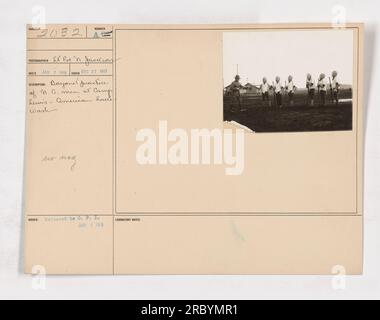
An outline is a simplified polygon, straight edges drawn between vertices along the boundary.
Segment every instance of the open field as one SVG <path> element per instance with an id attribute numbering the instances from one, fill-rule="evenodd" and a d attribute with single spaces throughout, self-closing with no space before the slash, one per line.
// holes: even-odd
<path id="1" fill-rule="evenodd" d="M 241 97 L 243 111 L 237 112 L 232 112 L 238 108 L 236 97 L 224 95 L 224 121 L 235 121 L 247 127 L 256 132 L 279 132 L 324 131 L 352 130 L 352 91 L 348 89 L 341 90 L 339 94 L 339 105 L 337 106 L 332 103 L 330 91 L 327 92 L 325 107 L 319 106 L 319 99 L 317 91 L 314 100 L 314 106 L 307 105 L 307 93 L 306 89 L 300 89 L 295 91 L 294 100 L 294 105 L 290 106 L 288 100 L 288 96 L 285 92 L 283 95 L 283 108 L 276 107 L 273 97 L 271 93 L 269 97 L 271 106 L 269 107 L 267 102 L 263 105 L 261 94 L 242 94 Z"/>
<path id="2" fill-rule="evenodd" d="M 241 96 L 242 102 L 244 107 L 253 107 L 262 106 L 262 98 L 260 93 L 243 93 Z M 297 106 L 297 105 L 302 106 L 307 105 L 307 89 L 303 88 L 300 88 L 295 91 L 294 96 L 294 105 Z M 339 92 L 339 99 L 343 100 L 352 99 L 352 90 L 348 89 L 341 89 Z M 228 109 L 235 103 L 233 96 L 225 95 L 224 98 L 224 109 Z M 289 104 L 288 94 L 285 91 L 282 95 L 283 105 L 286 106 Z M 332 99 L 330 90 L 328 90 L 326 97 L 326 103 L 331 103 Z M 314 100 L 315 105 L 319 104 L 319 99 L 318 92 L 316 89 Z M 273 92 L 270 90 L 269 99 L 272 105 L 274 104 Z"/>
<path id="3" fill-rule="evenodd" d="M 256 132 L 289 132 L 322 131 L 352 130 L 352 102 L 344 102 L 337 106 L 329 104 L 323 107 L 314 106 L 298 105 L 291 107 L 276 108 L 274 107 L 261 107 L 248 108 L 247 110 L 238 112 L 232 112 L 229 110 L 224 110 L 224 121 L 235 121 L 247 127 Z"/>

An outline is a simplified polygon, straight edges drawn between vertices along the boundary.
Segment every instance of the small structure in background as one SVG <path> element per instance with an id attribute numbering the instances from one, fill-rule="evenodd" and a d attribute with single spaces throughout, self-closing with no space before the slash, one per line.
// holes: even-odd
<path id="1" fill-rule="evenodd" d="M 244 85 L 245 93 L 248 94 L 257 94 L 257 96 L 260 92 L 260 87 L 255 85 L 248 82 Z"/>
<path id="2" fill-rule="evenodd" d="M 260 93 L 260 87 L 256 85 L 252 84 L 248 82 L 249 83 L 247 83 L 238 90 L 240 90 L 240 94 L 248 94 L 259 95 Z M 235 87 L 231 84 L 224 88 L 224 94 L 228 96 L 231 95 L 232 95 L 233 87 Z"/>

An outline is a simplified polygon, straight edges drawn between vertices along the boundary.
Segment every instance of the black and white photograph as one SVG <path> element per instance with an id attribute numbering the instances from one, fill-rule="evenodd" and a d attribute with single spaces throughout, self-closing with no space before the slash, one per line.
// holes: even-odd
<path id="1" fill-rule="evenodd" d="M 354 46 L 353 39 L 353 31 L 349 29 L 341 30 L 307 29 L 303 30 L 275 30 L 242 31 L 224 32 L 223 37 L 223 113 L 224 121 L 232 121 L 255 132 L 298 132 L 352 130 Z"/>

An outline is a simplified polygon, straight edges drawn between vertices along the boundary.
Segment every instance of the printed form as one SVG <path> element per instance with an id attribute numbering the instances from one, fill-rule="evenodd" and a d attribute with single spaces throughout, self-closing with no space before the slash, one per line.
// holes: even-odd
<path id="1" fill-rule="evenodd" d="M 329 24 L 158 26 L 123 25 L 80 25 L 27 26 L 26 125 L 25 170 L 25 272 L 55 274 L 328 274 L 342 269 L 346 274 L 360 274 L 362 270 L 362 68 L 363 25 L 349 23 L 344 30 L 336 30 Z M 287 37 L 300 40 L 296 52 L 286 57 L 287 49 L 278 54 L 288 65 L 254 57 L 258 43 L 269 50 Z M 301 53 L 314 44 L 331 40 L 330 57 L 341 50 L 346 53 L 338 59 L 307 59 L 326 63 L 309 65 Z M 327 89 L 304 88 L 308 72 L 321 83 L 326 83 Z M 266 92 L 261 92 L 263 76 L 269 78 Z M 328 81 L 332 70 L 339 80 Z M 272 77 L 281 91 L 273 91 Z M 293 88 L 288 93 L 288 73 Z M 270 43 L 264 39 L 278 39 Z"/>

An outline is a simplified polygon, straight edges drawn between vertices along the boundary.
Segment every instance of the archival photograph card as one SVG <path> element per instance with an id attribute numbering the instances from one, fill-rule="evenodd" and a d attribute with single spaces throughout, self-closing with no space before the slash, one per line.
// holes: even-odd
<path id="1" fill-rule="evenodd" d="M 350 24 L 337 28 L 329 24 L 186 25 L 27 25 L 27 54 L 26 101 L 27 127 L 25 167 L 25 273 L 71 274 L 330 274 L 338 268 L 348 274 L 360 274 L 362 270 L 362 120 L 363 24 Z"/>

